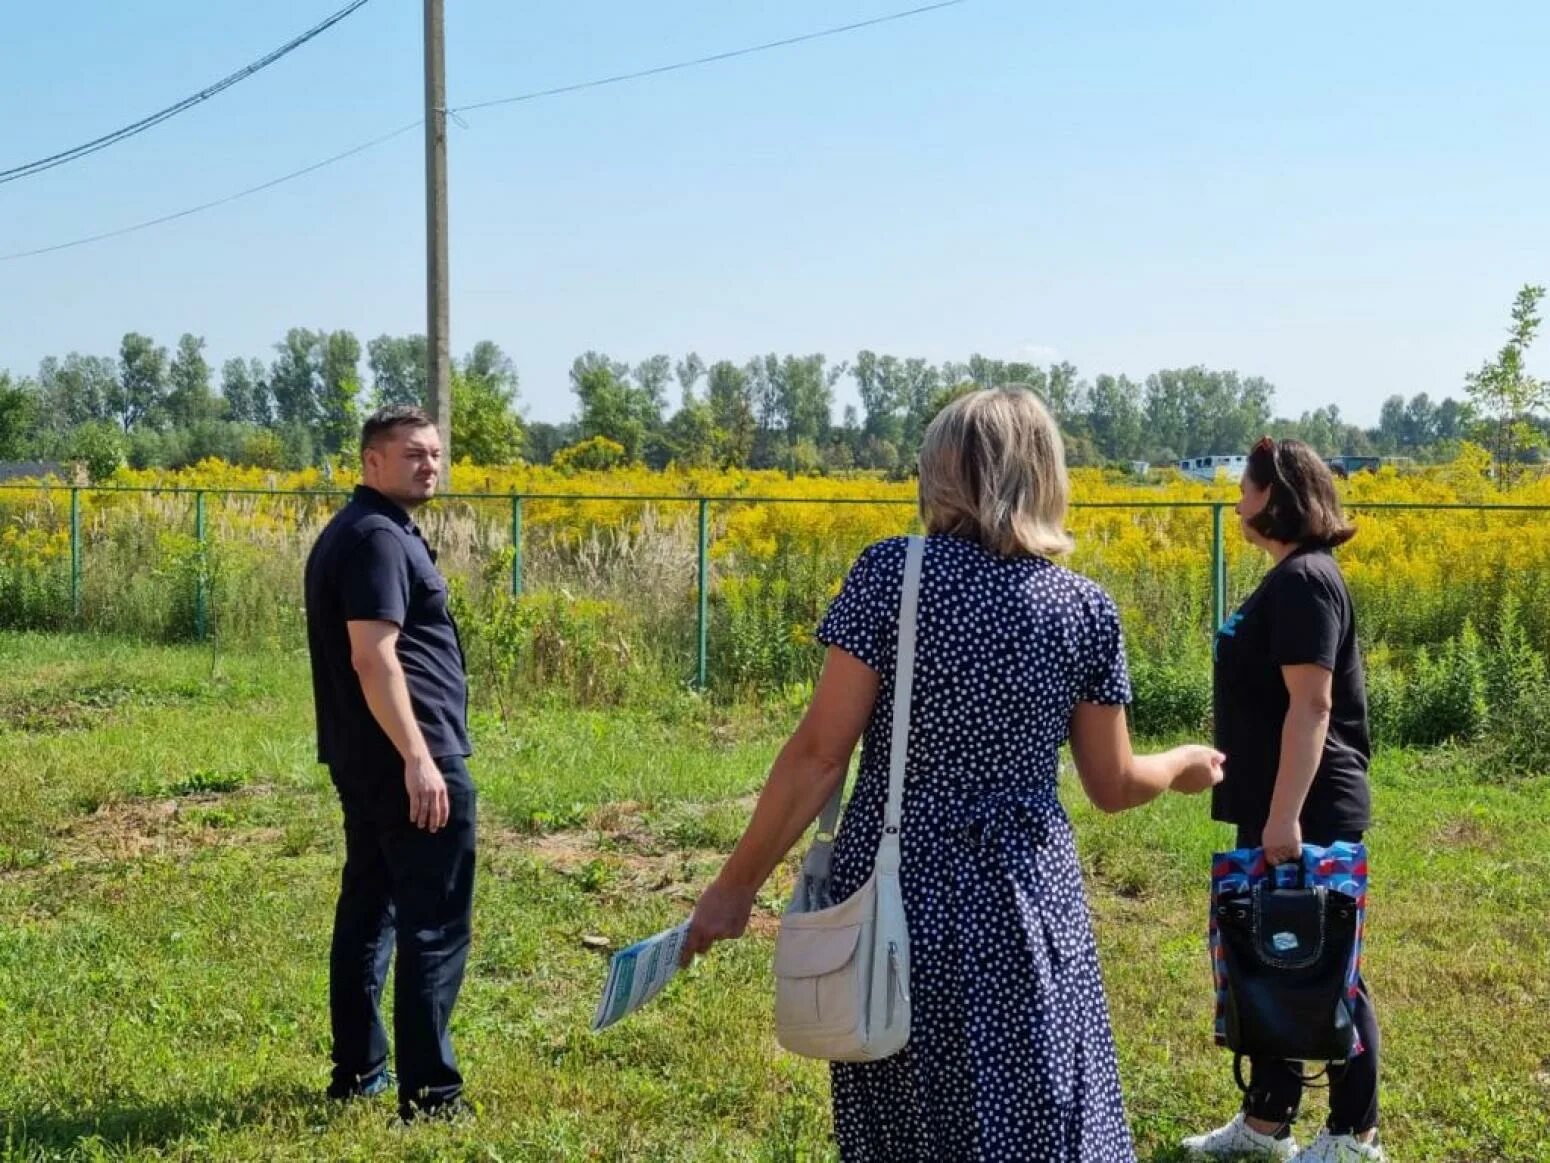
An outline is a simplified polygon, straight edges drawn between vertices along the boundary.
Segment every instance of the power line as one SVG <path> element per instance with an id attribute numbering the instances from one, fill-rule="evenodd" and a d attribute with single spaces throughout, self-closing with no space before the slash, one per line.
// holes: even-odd
<path id="1" fill-rule="evenodd" d="M 460 114 L 487 108 L 524 102 L 606 86 L 696 67 L 842 34 L 904 19 L 961 4 L 966 0 L 943 0 L 931 4 L 848 24 L 674 63 L 588 81 L 455 107 L 448 110 L 449 114 Z"/>
<path id="2" fill-rule="evenodd" d="M 392 131 L 302 168 L 244 190 L 173 213 L 113 230 L 41 248 L 0 255 L 1 262 L 47 254 L 117 237 L 193 215 L 267 190 L 371 149 L 421 126 L 424 121 L 416 120 Z"/>
<path id="3" fill-rule="evenodd" d="M 215 96 L 269 66 L 334 26 L 366 4 L 370 0 L 353 1 L 320 23 L 254 62 L 174 104 L 110 133 L 58 153 L 4 170 L 0 170 L 0 184 L 4 184 L 45 171 L 100 151 L 145 131 Z"/>
<path id="4" fill-rule="evenodd" d="M 967 0 L 942 0 L 936 3 L 845 25 L 666 65 L 448 109 L 449 115 L 502 105 L 520 103 L 644 78 L 789 46 L 895 21 L 960 4 Z M 232 194 L 169 214 L 116 229 L 40 248 L 0 254 L 0 263 L 48 254 L 118 237 L 194 215 L 259 193 L 347 159 L 387 142 L 423 125 L 422 118 L 302 168 Z M 356 8 L 367 0 L 356 0 Z"/>

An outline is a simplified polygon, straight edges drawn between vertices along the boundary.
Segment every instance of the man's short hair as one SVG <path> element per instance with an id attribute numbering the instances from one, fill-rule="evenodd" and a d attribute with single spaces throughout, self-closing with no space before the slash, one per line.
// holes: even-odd
<path id="1" fill-rule="evenodd" d="M 1247 523 L 1263 536 L 1284 543 L 1333 548 L 1351 539 L 1356 530 L 1345 518 L 1328 464 L 1308 445 L 1298 440 L 1275 440 L 1267 436 L 1261 439 L 1250 452 L 1245 472 L 1254 485 L 1271 490 L 1265 508 Z"/>
<path id="2" fill-rule="evenodd" d="M 383 407 L 372 413 L 363 424 L 360 440 L 360 450 L 362 457 L 368 448 L 375 446 L 380 440 L 400 429 L 436 428 L 435 420 L 420 406 L 405 404 L 395 404 Z"/>

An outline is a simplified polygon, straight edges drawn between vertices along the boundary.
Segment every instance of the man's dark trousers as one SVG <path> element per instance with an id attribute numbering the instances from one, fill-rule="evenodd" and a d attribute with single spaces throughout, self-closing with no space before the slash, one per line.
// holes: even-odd
<path id="1" fill-rule="evenodd" d="M 401 762 L 358 769 L 335 764 L 330 769 L 344 812 L 346 855 L 331 949 L 330 996 L 335 1084 L 341 1088 L 373 1079 L 386 1067 L 389 1046 L 378 1008 L 396 938 L 398 961 L 394 994 L 394 1028 L 401 1114 L 433 1110 L 458 1097 L 462 1087 L 447 1028 L 462 982 L 470 940 L 475 858 L 475 795 L 464 760 L 454 757 L 437 759 L 448 789 L 449 820 L 437 833 L 421 829 L 410 822 Z"/>

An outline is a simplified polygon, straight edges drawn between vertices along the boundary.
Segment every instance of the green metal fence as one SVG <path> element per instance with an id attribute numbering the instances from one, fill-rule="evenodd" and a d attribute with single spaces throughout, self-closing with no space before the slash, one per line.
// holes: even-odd
<path id="1" fill-rule="evenodd" d="M 697 512 L 696 632 L 696 683 L 703 690 L 708 681 L 710 559 L 712 506 L 760 505 L 854 505 L 916 507 L 914 498 L 830 498 L 660 494 L 579 494 L 536 492 L 503 494 L 471 493 L 439 494 L 438 501 L 508 502 L 512 556 L 510 587 L 514 596 L 523 592 L 523 519 L 525 502 L 632 502 L 644 504 L 693 504 Z M 71 609 L 77 618 L 81 612 L 84 546 L 81 529 L 82 493 L 122 493 L 193 496 L 194 536 L 198 553 L 204 555 L 209 549 L 206 510 L 206 497 L 255 496 L 316 499 L 349 497 L 348 490 L 288 491 L 274 489 L 39 485 L 5 483 L 0 490 L 54 493 L 69 489 L 69 548 Z M 1213 627 L 1225 619 L 1227 599 L 1226 513 L 1234 508 L 1233 501 L 1115 501 L 1074 503 L 1072 509 L 1145 511 L 1170 509 L 1209 511 L 1211 520 L 1210 567 Z M 1522 504 L 1347 502 L 1349 510 L 1520 513 L 1550 514 L 1550 506 Z M 209 632 L 209 586 L 204 572 L 197 574 L 194 598 L 194 629 L 196 638 L 203 641 Z"/>

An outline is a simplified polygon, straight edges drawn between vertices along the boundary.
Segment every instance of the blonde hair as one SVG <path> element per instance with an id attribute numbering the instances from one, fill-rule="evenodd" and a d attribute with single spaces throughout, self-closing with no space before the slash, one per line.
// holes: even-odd
<path id="1" fill-rule="evenodd" d="M 943 409 L 925 431 L 919 461 L 920 514 L 928 532 L 950 534 L 972 540 L 1002 556 L 1051 556 L 1071 551 L 1073 540 L 1063 527 L 1070 493 L 1063 444 L 1057 424 L 1033 390 L 1024 384 L 1016 384 L 966 393 Z"/>

